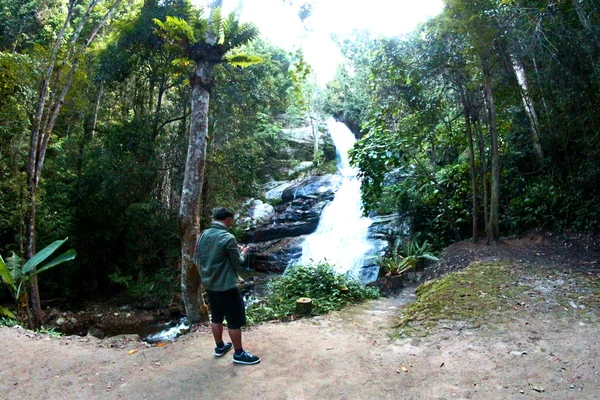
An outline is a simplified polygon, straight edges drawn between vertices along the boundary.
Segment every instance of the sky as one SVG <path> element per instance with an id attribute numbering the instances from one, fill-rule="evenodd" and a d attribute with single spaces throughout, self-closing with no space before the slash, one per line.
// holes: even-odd
<path id="1" fill-rule="evenodd" d="M 318 82 L 323 85 L 333 77 L 337 64 L 343 60 L 337 47 L 331 39 L 331 34 L 344 35 L 351 33 L 353 29 L 368 30 L 377 35 L 398 36 L 414 30 L 418 24 L 441 12 L 443 5 L 441 0 L 312 0 L 313 5 L 312 14 L 303 24 L 297 14 L 298 6 L 292 6 L 283 0 L 223 0 L 223 10 L 226 15 L 241 4 L 241 21 L 252 22 L 259 28 L 262 37 L 287 50 L 302 48 L 307 62 L 311 65 L 316 73 Z M 204 4 L 207 0 L 196 0 L 197 4 Z M 304 0 L 295 0 L 300 5 Z"/>

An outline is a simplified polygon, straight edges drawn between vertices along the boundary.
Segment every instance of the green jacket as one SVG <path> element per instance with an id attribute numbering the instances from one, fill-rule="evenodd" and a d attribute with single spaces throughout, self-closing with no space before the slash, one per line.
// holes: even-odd
<path id="1" fill-rule="evenodd" d="M 198 239 L 194 253 L 193 261 L 198 265 L 203 286 L 206 290 L 217 291 L 224 291 L 235 288 L 238 281 L 238 269 L 244 258 L 243 254 L 239 251 L 237 242 L 235 238 L 227 229 L 224 225 L 213 221 L 210 227 L 203 232 Z"/>

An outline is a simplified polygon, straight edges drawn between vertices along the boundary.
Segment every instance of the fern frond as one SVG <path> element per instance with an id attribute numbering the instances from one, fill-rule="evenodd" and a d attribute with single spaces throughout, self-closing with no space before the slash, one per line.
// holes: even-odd
<path id="1" fill-rule="evenodd" d="M 220 43 L 222 39 L 223 35 L 223 23 L 221 9 L 220 7 L 215 7 L 211 12 L 210 19 L 209 17 L 210 23 L 208 28 L 216 37 L 218 42 Z"/>
<path id="2" fill-rule="evenodd" d="M 182 19 L 177 17 L 167 16 L 165 21 L 163 22 L 157 19 L 153 19 L 154 23 L 160 28 L 160 35 L 168 39 L 175 40 L 180 40 L 184 39 L 192 44 L 197 42 L 192 28 L 186 21 Z"/>
<path id="3" fill-rule="evenodd" d="M 237 23 L 230 26 L 230 31 L 226 32 L 224 43 L 225 50 L 230 50 L 246 44 L 258 38 L 259 34 L 259 30 L 254 24 L 250 23 Z"/>
<path id="4" fill-rule="evenodd" d="M 226 54 L 223 58 L 224 61 L 231 65 L 241 67 L 243 68 L 252 65 L 260 63 L 264 60 L 260 57 L 251 55 L 241 54 L 236 54 L 228 55 Z"/>

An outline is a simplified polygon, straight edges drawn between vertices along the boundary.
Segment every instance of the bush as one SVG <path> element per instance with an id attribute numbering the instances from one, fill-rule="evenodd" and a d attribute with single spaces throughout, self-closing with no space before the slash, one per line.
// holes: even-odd
<path id="1" fill-rule="evenodd" d="M 378 298 L 379 294 L 377 289 L 363 286 L 355 278 L 335 272 L 332 266 L 325 261 L 317 264 L 303 265 L 290 268 L 280 277 L 272 281 L 269 285 L 269 293 L 263 301 L 252 305 L 248 309 L 248 320 L 252 324 L 275 319 L 288 319 L 294 314 L 296 301 L 299 297 L 310 297 L 313 303 L 312 315 L 321 315 L 333 310 L 338 310 L 351 303 L 356 303 L 368 299 Z"/>

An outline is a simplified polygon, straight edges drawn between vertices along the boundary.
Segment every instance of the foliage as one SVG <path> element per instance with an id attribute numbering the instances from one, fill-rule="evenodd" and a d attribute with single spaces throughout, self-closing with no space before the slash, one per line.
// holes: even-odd
<path id="1" fill-rule="evenodd" d="M 64 243 L 69 239 L 67 237 L 63 240 L 56 241 L 38 252 L 30 259 L 22 265 L 19 257 L 13 253 L 12 257 L 8 258 L 6 263 L 0 255 L 0 276 L 4 285 L 8 287 L 10 292 L 18 306 L 21 299 L 26 293 L 27 288 L 32 278 L 43 272 L 63 263 L 74 259 L 76 255 L 75 250 L 69 250 L 59 256 L 48 262 L 45 261 Z"/>
<path id="2" fill-rule="evenodd" d="M 326 262 L 321 262 L 316 264 L 295 266 L 288 268 L 282 276 L 271 281 L 269 285 L 269 294 L 262 302 L 251 305 L 248 309 L 248 318 L 253 323 L 276 319 L 288 319 L 294 314 L 296 301 L 299 297 L 308 297 L 312 299 L 312 315 L 318 315 L 342 308 L 348 304 L 378 297 L 378 292 L 374 288 L 362 286 L 356 279 L 349 276 L 336 273 L 332 266 Z"/>
<path id="3" fill-rule="evenodd" d="M 131 300 L 141 302 L 152 302 L 162 307 L 170 306 L 179 290 L 179 285 L 178 272 L 171 268 L 162 268 L 150 276 L 144 278 L 140 281 L 136 281 L 129 275 L 124 275 L 118 270 L 109 275 L 109 279 L 114 283 L 122 286 L 126 289 L 124 295 L 129 302 Z"/>
<path id="4" fill-rule="evenodd" d="M 45 335 L 58 338 L 62 336 L 62 333 L 56 330 L 56 328 L 52 327 L 48 328 L 48 327 L 43 326 L 36 332 L 38 332 Z"/>
<path id="5" fill-rule="evenodd" d="M 24 170 L 22 161 L 26 156 L 29 143 L 28 136 L 28 131 L 30 124 L 30 116 L 33 110 L 33 104 L 36 93 L 35 81 L 37 77 L 36 68 L 36 62 L 29 56 L 0 51 L 0 216 L 0 243 L 7 244 L 3 251 L 16 250 L 17 246 L 10 246 L 23 231 L 23 214 L 25 210 L 25 201 L 24 196 L 26 184 L 26 174 Z"/>
<path id="6" fill-rule="evenodd" d="M 15 317 L 5 314 L 3 314 L 8 316 L 8 318 L 2 317 L 0 317 L 0 326 L 12 327 L 16 326 L 20 325 L 19 324 Z M 1 314 L 1 309 L 0 312 Z"/>
<path id="7" fill-rule="evenodd" d="M 418 234 L 409 240 L 405 240 L 399 237 L 396 241 L 393 249 L 389 255 L 383 259 L 381 265 L 385 271 L 393 275 L 398 275 L 417 268 L 419 264 L 425 260 L 437 261 L 440 260 L 431 253 L 431 244 L 426 240 L 419 244 L 419 236 Z"/>
<path id="8" fill-rule="evenodd" d="M 473 228 L 470 217 L 479 214 L 477 228 L 483 231 L 489 218 L 491 147 L 489 103 L 483 89 L 487 84 L 493 93 L 500 157 L 500 221 L 503 232 L 518 234 L 536 226 L 555 231 L 569 229 L 597 231 L 599 214 L 590 204 L 599 198 L 600 143 L 598 114 L 582 104 L 595 104 L 598 100 L 600 41 L 597 14 L 590 13 L 595 3 L 591 1 L 568 2 L 557 6 L 518 1 L 512 2 L 448 0 L 444 11 L 404 38 L 370 40 L 368 47 L 358 35 L 339 45 L 346 53 L 353 70 L 341 70 L 330 85 L 325 107 L 338 115 L 353 115 L 364 134 L 352 150 L 352 161 L 360 170 L 365 212 L 399 212 L 410 217 L 413 231 L 423 232 L 434 239 L 436 248 L 469 236 Z M 356 84 L 351 91 L 344 86 L 360 77 L 367 77 L 367 84 Z M 410 175 L 404 180 L 389 179 L 399 170 Z M 473 140 L 473 161 L 469 160 L 468 129 Z M 537 139 L 543 152 L 534 147 Z"/>

